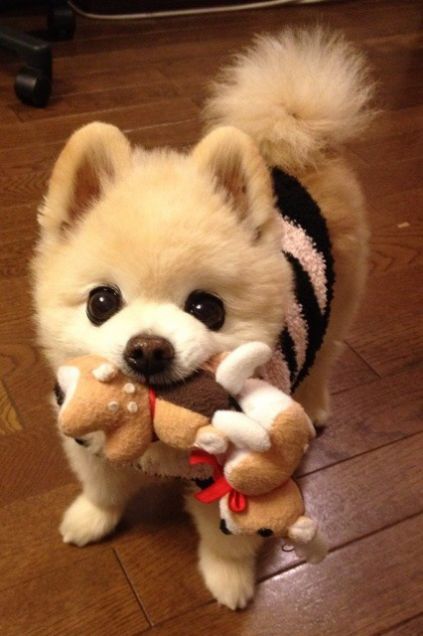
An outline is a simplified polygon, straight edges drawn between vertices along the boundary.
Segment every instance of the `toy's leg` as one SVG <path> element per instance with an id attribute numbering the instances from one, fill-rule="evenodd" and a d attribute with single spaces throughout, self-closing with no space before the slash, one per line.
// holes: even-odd
<path id="1" fill-rule="evenodd" d="M 235 411 L 216 411 L 213 417 L 212 422 L 213 426 L 224 435 L 238 448 L 242 448 L 262 452 L 270 449 L 270 438 L 266 429 L 257 422 L 243 413 Z"/>
<path id="2" fill-rule="evenodd" d="M 103 459 L 91 453 L 89 449 L 80 446 L 72 439 L 64 438 L 64 449 L 73 470 L 82 484 L 83 491 L 65 512 L 60 528 L 60 532 L 65 543 L 71 543 L 81 547 L 91 542 L 98 541 L 114 530 L 122 515 L 127 502 L 138 489 L 141 483 L 142 475 L 132 468 L 115 468 Z"/>
<path id="3" fill-rule="evenodd" d="M 263 540 L 257 536 L 228 536 L 219 530 L 220 520 L 218 504 L 204 504 L 197 501 L 190 494 L 187 498 L 187 508 L 192 515 L 200 535 L 199 554 L 199 568 L 206 586 L 217 601 L 233 610 L 246 607 L 247 603 L 253 598 L 255 584 L 255 564 L 257 552 Z"/>
<path id="4" fill-rule="evenodd" d="M 287 539 L 294 547 L 296 554 L 301 558 L 312 564 L 316 564 L 320 562 L 326 557 L 328 550 L 327 544 L 324 538 L 320 533 L 316 522 L 309 518 L 301 515 L 294 524 L 290 526 L 288 530 Z"/>

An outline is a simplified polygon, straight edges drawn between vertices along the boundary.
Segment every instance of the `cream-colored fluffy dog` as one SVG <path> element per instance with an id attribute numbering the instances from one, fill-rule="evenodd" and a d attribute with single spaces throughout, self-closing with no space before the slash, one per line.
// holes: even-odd
<path id="1" fill-rule="evenodd" d="M 285 320 L 293 285 L 291 267 L 280 251 L 281 239 L 269 167 L 277 166 L 298 179 L 307 189 L 326 218 L 332 242 L 336 279 L 331 317 L 324 343 L 310 372 L 295 393 L 315 423 L 323 422 L 328 412 L 328 374 L 359 301 L 365 278 L 368 235 L 360 187 L 342 155 L 342 144 L 364 130 L 372 115 L 368 104 L 372 91 L 363 59 L 341 37 L 316 29 L 282 32 L 278 37 L 263 37 L 231 66 L 216 85 L 206 109 L 210 132 L 186 155 L 167 150 L 149 152 L 132 148 L 123 134 L 113 126 L 95 122 L 74 133 L 56 162 L 39 218 L 40 236 L 33 264 L 36 312 L 40 341 L 54 370 L 68 358 L 89 353 L 103 355 L 133 374 L 147 374 L 159 383 L 184 378 L 214 353 L 229 350 L 246 341 L 259 340 L 274 346 Z M 101 457 L 102 437 L 100 432 L 79 444 L 64 438 L 64 449 L 84 491 L 66 511 L 60 530 L 64 541 L 81 546 L 104 537 L 116 527 L 128 500 L 140 486 L 141 474 L 128 468 L 113 468 Z M 217 507 L 195 503 L 191 498 L 188 505 L 200 533 L 199 566 L 206 585 L 217 600 L 231 608 L 244 607 L 253 595 L 255 557 L 261 537 L 234 537 L 220 533 Z M 178 460 L 159 444 L 149 460 L 157 465 Z"/>

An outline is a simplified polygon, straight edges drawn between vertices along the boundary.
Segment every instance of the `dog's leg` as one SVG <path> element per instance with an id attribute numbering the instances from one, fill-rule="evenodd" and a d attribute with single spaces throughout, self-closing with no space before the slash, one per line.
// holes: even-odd
<path id="1" fill-rule="evenodd" d="M 64 447 L 72 468 L 82 484 L 83 491 L 75 500 L 65 512 L 60 528 L 60 532 L 65 543 L 71 543 L 81 547 L 89 543 L 98 541 L 114 530 L 122 515 L 128 501 L 139 488 L 142 477 L 140 473 L 132 468 L 115 468 L 103 459 L 91 453 L 89 449 L 80 446 L 72 439 L 64 439 Z"/>
<path id="2" fill-rule="evenodd" d="M 226 535 L 219 529 L 220 517 L 217 504 L 204 504 L 197 501 L 190 494 L 187 498 L 187 508 L 193 518 L 200 535 L 199 554 L 199 568 L 206 586 L 217 601 L 233 610 L 244 608 L 253 597 L 255 585 L 255 567 L 256 555 L 263 539 L 257 536 L 242 536 Z"/>
<path id="3" fill-rule="evenodd" d="M 326 342 L 318 353 L 312 368 L 309 374 L 304 380 L 294 394 L 294 398 L 301 404 L 313 423 L 318 428 L 324 426 L 330 414 L 330 402 L 329 385 L 330 375 L 335 361 L 342 350 L 342 343 L 333 341 L 331 342 Z"/>

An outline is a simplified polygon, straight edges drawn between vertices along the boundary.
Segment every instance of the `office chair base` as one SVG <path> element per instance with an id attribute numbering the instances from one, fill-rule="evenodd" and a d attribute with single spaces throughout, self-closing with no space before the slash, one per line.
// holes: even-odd
<path id="1" fill-rule="evenodd" d="M 23 103 L 37 107 L 44 107 L 48 102 L 51 92 L 51 79 L 44 73 L 40 70 L 25 66 L 18 73 L 15 80 L 15 91 L 17 96 Z"/>
<path id="2" fill-rule="evenodd" d="M 68 4 L 62 0 L 56 0 L 56 2 L 52 2 L 50 5 L 47 17 L 47 25 L 49 38 L 56 40 L 65 40 L 72 39 L 75 31 L 75 14 Z"/>

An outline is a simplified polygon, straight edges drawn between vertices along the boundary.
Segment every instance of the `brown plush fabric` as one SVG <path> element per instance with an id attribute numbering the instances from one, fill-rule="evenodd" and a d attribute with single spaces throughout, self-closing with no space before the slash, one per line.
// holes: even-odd
<path id="1" fill-rule="evenodd" d="M 227 508 L 227 523 L 228 527 L 235 527 L 240 534 L 254 534 L 263 529 L 270 530 L 276 536 L 281 537 L 286 536 L 288 528 L 297 521 L 298 517 L 304 514 L 304 505 L 301 493 L 294 481 L 291 479 L 281 486 L 268 493 L 253 497 L 248 499 L 247 508 L 242 512 L 234 513 Z"/>
<path id="2" fill-rule="evenodd" d="M 153 438 L 153 429 L 160 440 L 174 448 L 188 450 L 194 445 L 197 432 L 202 427 L 210 424 L 210 420 L 216 410 L 230 408 L 229 395 L 215 380 L 210 371 L 201 370 L 186 382 L 168 386 L 160 386 L 153 388 L 156 395 L 153 423 L 150 407 L 149 390 L 145 385 L 133 381 L 116 368 L 112 378 L 100 380 L 93 375 L 93 371 L 108 362 L 97 356 L 85 356 L 71 361 L 65 366 L 76 367 L 80 373 L 75 392 L 70 403 L 65 402 L 59 414 L 59 427 L 64 434 L 73 437 L 78 437 L 101 429 L 106 434 L 105 455 L 110 461 L 117 462 L 134 461 L 142 455 Z M 130 383 L 135 390 L 131 393 L 126 393 L 123 388 Z M 110 410 L 111 403 L 115 404 L 116 410 Z M 136 411 L 127 410 L 130 404 Z"/>
<path id="3" fill-rule="evenodd" d="M 75 391 L 69 402 L 65 401 L 58 418 L 59 428 L 66 436 L 79 437 L 100 430 L 106 433 L 105 456 L 111 461 L 125 462 L 141 456 L 153 439 L 153 431 L 150 418 L 148 392 L 143 385 L 133 383 L 134 393 L 128 393 L 123 389 L 129 382 L 129 378 L 119 371 L 110 380 L 102 381 L 95 378 L 92 371 L 104 364 L 105 360 L 96 356 L 85 356 L 69 362 L 66 366 L 78 368 L 80 374 Z M 117 405 L 116 410 L 109 410 L 112 403 Z"/>
<path id="4" fill-rule="evenodd" d="M 188 379 L 187 381 L 168 386 L 160 386 L 154 387 L 157 396 L 171 403 L 211 419 L 214 414 L 217 410 L 227 409 L 231 408 L 229 395 L 216 381 L 213 375 L 209 371 L 201 370 Z"/>
<path id="5" fill-rule="evenodd" d="M 189 409 L 161 399 L 157 399 L 156 403 L 154 421 L 154 428 L 157 435 L 161 441 L 175 448 L 186 450 L 193 447 L 197 433 L 200 428 L 209 424 L 209 419 L 203 414 L 194 412 Z"/>
<path id="6" fill-rule="evenodd" d="M 149 445 L 152 441 L 152 432 L 150 418 L 146 410 L 136 414 L 138 417 L 126 417 L 120 422 L 120 426 L 111 431 L 106 439 L 105 448 L 105 454 L 108 459 L 113 462 L 128 462 L 138 458 L 144 453 Z"/>
<path id="7" fill-rule="evenodd" d="M 276 417 L 270 431 L 271 447 L 269 451 L 263 452 L 250 452 L 233 465 L 229 464 L 225 471 L 225 475 L 230 484 L 237 490 L 248 495 L 260 495 L 271 491 L 289 479 L 297 467 L 311 438 L 311 431 L 306 421 L 304 412 L 301 406 L 295 402 Z"/>

